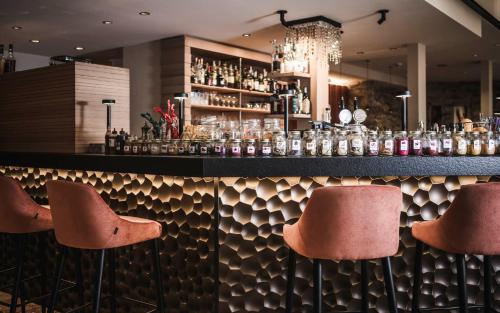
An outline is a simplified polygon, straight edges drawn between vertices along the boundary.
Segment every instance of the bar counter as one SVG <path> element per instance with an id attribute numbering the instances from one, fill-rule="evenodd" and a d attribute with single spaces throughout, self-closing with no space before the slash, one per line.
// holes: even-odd
<path id="1" fill-rule="evenodd" d="M 268 312 L 283 311 L 285 302 L 287 248 L 282 239 L 282 224 L 293 223 L 300 215 L 313 189 L 329 185 L 388 184 L 401 187 L 403 194 L 399 252 L 392 260 L 399 309 L 410 310 L 413 260 L 415 242 L 411 236 L 410 226 L 416 221 L 435 219 L 445 211 L 462 185 L 500 180 L 500 157 L 292 157 L 248 158 L 78 155 L 60 154 L 0 153 L 0 173 L 17 178 L 38 202 L 47 204 L 45 180 L 62 179 L 92 184 L 117 213 L 155 219 L 163 224 L 161 258 L 166 289 L 166 301 L 169 312 Z M 361 302 L 360 266 L 353 262 L 324 261 L 323 290 L 325 311 L 359 310 Z M 457 305 L 457 294 L 453 260 L 443 253 L 432 249 L 423 255 L 422 307 Z M 128 258 L 140 260 L 145 257 L 145 250 L 137 246 L 131 254 L 119 255 L 118 270 L 127 283 L 119 286 L 120 292 L 136 297 L 154 299 L 152 280 L 142 278 L 150 272 L 149 261 L 130 269 Z M 298 258 L 295 294 L 295 311 L 312 311 L 312 263 L 304 258 Z M 387 313 L 381 265 L 370 261 L 370 309 Z M 480 291 L 482 258 L 474 256 L 467 256 L 469 303 L 481 304 L 483 300 Z M 492 257 L 493 266 L 500 275 L 500 259 Z M 496 310 L 500 309 L 500 292 L 494 295 Z M 370 213 L 367 209 L 366 222 L 370 221 Z M 55 258 L 49 250 L 49 260 Z"/>

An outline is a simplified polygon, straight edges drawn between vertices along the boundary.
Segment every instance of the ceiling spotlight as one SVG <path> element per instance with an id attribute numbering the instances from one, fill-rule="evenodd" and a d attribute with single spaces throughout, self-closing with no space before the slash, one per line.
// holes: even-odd
<path id="1" fill-rule="evenodd" d="M 85 48 L 82 46 L 77 46 L 76 45 L 75 50 L 79 51 L 83 51 Z"/>
<path id="2" fill-rule="evenodd" d="M 151 14 L 151 13 L 147 11 L 143 11 L 139 12 L 139 15 L 146 16 L 152 15 Z"/>
<path id="3" fill-rule="evenodd" d="M 245 33 L 241 35 L 244 37 L 249 37 L 252 35 L 249 33 Z"/>
<path id="4" fill-rule="evenodd" d="M 101 24 L 108 25 L 109 25 L 113 23 L 111 20 L 106 20 L 101 22 L 103 23 Z"/>
<path id="5" fill-rule="evenodd" d="M 500 47 L 500 43 L 496 43 L 495 45 L 496 47 Z"/>
<path id="6" fill-rule="evenodd" d="M 473 54 L 473 57 L 478 57 L 478 54 Z"/>
<path id="7" fill-rule="evenodd" d="M 389 11 L 390 10 L 384 9 L 380 10 L 379 9 L 376 13 L 380 14 L 380 17 L 378 21 L 376 22 L 380 25 L 386 21 L 386 16 Z"/>
<path id="8" fill-rule="evenodd" d="M 12 26 L 12 29 L 15 30 L 20 30 L 23 28 L 20 26 Z"/>
<path id="9" fill-rule="evenodd" d="M 40 43 L 40 40 L 36 39 L 32 39 L 30 40 L 29 41 L 29 42 L 34 43 Z"/>

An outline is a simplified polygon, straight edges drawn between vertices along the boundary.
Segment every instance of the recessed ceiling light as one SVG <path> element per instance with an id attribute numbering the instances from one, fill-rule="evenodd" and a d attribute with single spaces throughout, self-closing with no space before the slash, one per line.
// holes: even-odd
<path id="1" fill-rule="evenodd" d="M 143 11 L 139 12 L 139 15 L 146 16 L 152 15 L 151 14 L 151 13 L 147 11 Z"/>
<path id="2" fill-rule="evenodd" d="M 241 35 L 244 37 L 249 37 L 252 35 L 249 33 L 245 33 Z"/>
<path id="3" fill-rule="evenodd" d="M 365 54 L 364 53 L 363 51 L 359 51 L 357 52 L 356 53 L 356 54 L 361 55 Z"/>
<path id="4" fill-rule="evenodd" d="M 12 29 L 15 30 L 20 30 L 23 28 L 20 26 L 12 26 Z"/>
<path id="5" fill-rule="evenodd" d="M 80 51 L 84 50 L 85 48 L 82 46 L 77 46 L 76 45 L 75 50 Z"/>
<path id="6" fill-rule="evenodd" d="M 40 43 L 40 40 L 36 39 L 32 39 L 30 40 L 29 41 L 29 42 L 34 43 Z"/>
<path id="7" fill-rule="evenodd" d="M 473 54 L 473 57 L 478 57 L 478 54 Z"/>
<path id="8" fill-rule="evenodd" d="M 500 43 L 496 43 L 495 45 L 496 47 L 500 47 Z"/>
<path id="9" fill-rule="evenodd" d="M 105 20 L 101 22 L 103 23 L 101 24 L 108 25 L 109 25 L 113 23 L 111 20 Z"/>

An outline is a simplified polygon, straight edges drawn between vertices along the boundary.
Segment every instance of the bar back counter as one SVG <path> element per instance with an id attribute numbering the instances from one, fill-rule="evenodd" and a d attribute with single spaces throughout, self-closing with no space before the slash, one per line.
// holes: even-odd
<path id="1" fill-rule="evenodd" d="M 410 310 L 413 258 L 416 245 L 409 228 L 414 221 L 437 219 L 447 208 L 462 185 L 494 181 L 500 181 L 500 157 L 400 157 L 252 158 L 75 155 L 61 154 L 0 153 L 0 174 L 16 178 L 37 201 L 43 204 L 48 204 L 45 182 L 54 178 L 91 184 L 118 213 L 154 219 L 162 223 L 164 227 L 161 255 L 168 312 L 268 312 L 283 311 L 285 303 L 287 250 L 282 237 L 283 225 L 297 220 L 313 190 L 321 186 L 382 184 L 399 186 L 404 194 L 401 209 L 400 244 L 397 256 L 392 259 L 399 309 Z M 325 311 L 340 310 L 359 310 L 361 303 L 360 266 L 352 262 L 324 261 L 323 290 Z M 421 307 L 447 306 L 458 302 L 453 258 L 432 248 L 423 255 L 423 279 Z M 142 279 L 144 272 L 151 273 L 150 262 L 144 262 L 144 267 L 130 267 L 128 257 L 139 260 L 146 258 L 146 250 L 139 246 L 134 248 L 132 254 L 118 254 L 118 281 L 126 282 L 118 287 L 120 292 L 135 297 L 153 299 L 153 280 Z M 298 257 L 297 264 L 295 311 L 312 311 L 312 261 Z M 379 312 L 387 312 L 381 265 L 376 262 L 369 262 L 370 280 L 369 288 L 370 308 Z M 469 303 L 482 304 L 482 258 L 470 255 L 467 260 Z M 500 310 L 500 293 L 494 292 L 495 309 Z M 500 269 L 500 258 L 492 257 L 493 269 Z M 56 252 L 49 250 L 46 257 L 54 260 Z M 367 203 L 366 223 L 370 223 L 370 211 Z M 84 260 L 91 275 L 89 257 Z"/>

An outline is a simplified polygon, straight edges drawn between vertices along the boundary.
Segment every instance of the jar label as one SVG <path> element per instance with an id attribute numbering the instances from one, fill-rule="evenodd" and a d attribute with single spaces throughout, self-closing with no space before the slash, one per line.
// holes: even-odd
<path id="1" fill-rule="evenodd" d="M 189 146 L 189 153 L 194 154 L 196 151 L 196 147 L 194 146 Z"/>
<path id="2" fill-rule="evenodd" d="M 495 141 L 491 139 L 488 141 L 488 149 L 491 150 L 495 149 Z"/>
<path id="3" fill-rule="evenodd" d="M 450 139 L 443 139 L 443 148 L 446 149 L 451 149 L 452 147 L 452 140 Z"/>
<path id="4" fill-rule="evenodd" d="M 339 152 L 340 154 L 340 150 L 345 151 L 347 151 L 347 140 L 341 140 L 340 142 L 339 140 L 338 147 Z"/>
<path id="5" fill-rule="evenodd" d="M 326 154 L 330 152 L 331 148 L 331 141 L 329 140 L 323 140 L 322 143 L 322 154 Z"/>
<path id="6" fill-rule="evenodd" d="M 473 143 L 473 148 L 476 150 L 480 150 L 481 148 L 481 144 L 480 140 L 474 140 Z"/>
<path id="7" fill-rule="evenodd" d="M 237 147 L 232 147 L 231 151 L 232 151 L 233 154 L 238 153 L 240 153 L 240 147 L 236 146 Z"/>
<path id="8" fill-rule="evenodd" d="M 458 140 L 458 145 L 457 143 L 458 149 L 459 150 L 466 150 L 467 146 L 466 140 L 462 139 Z"/>
<path id="9" fill-rule="evenodd" d="M 285 149 L 286 147 L 286 145 L 285 141 L 277 141 L 276 144 L 277 149 Z"/>
<path id="10" fill-rule="evenodd" d="M 207 154 L 208 152 L 208 147 L 204 146 L 200 147 L 200 153 L 203 154 Z"/>
<path id="11" fill-rule="evenodd" d="M 378 142 L 376 141 L 373 141 L 369 142 L 369 149 L 371 152 L 375 152 L 378 151 Z"/>
<path id="12" fill-rule="evenodd" d="M 430 140 L 429 145 L 430 149 L 434 151 L 437 150 L 437 141 L 435 140 Z"/>
<path id="13" fill-rule="evenodd" d="M 247 149 L 247 153 L 250 154 L 254 154 L 255 152 L 255 147 L 253 146 L 248 146 Z"/>
<path id="14" fill-rule="evenodd" d="M 109 147 L 115 147 L 115 139 L 111 138 L 109 140 Z"/>
<path id="15" fill-rule="evenodd" d="M 183 148 L 182 146 L 178 148 L 178 152 L 179 154 L 183 154 L 184 152 L 184 146 Z"/>
<path id="16" fill-rule="evenodd" d="M 408 149 L 408 140 L 401 140 L 400 143 L 400 150 L 403 151 L 407 151 Z"/>
<path id="17" fill-rule="evenodd" d="M 214 151 L 217 153 L 220 153 L 221 152 L 221 148 L 223 148 L 219 145 L 217 145 L 214 147 Z"/>
<path id="18" fill-rule="evenodd" d="M 361 148 L 363 144 L 362 140 L 358 138 L 356 138 L 352 140 L 352 147 L 355 148 Z"/>
<path id="19" fill-rule="evenodd" d="M 153 153 L 157 153 L 159 150 L 157 146 L 152 146 L 151 151 Z M 134 153 L 138 152 L 136 150 L 138 149 L 134 149 L 137 147 L 134 147 L 133 150 Z"/>
<path id="20" fill-rule="evenodd" d="M 292 150 L 300 150 L 301 146 L 300 148 L 301 144 L 301 140 L 292 140 Z"/>
<path id="21" fill-rule="evenodd" d="M 306 149 L 309 150 L 315 150 L 315 143 L 313 142 L 307 142 L 306 145 Z"/>
<path id="22" fill-rule="evenodd" d="M 421 141 L 419 140 L 413 140 L 413 149 L 417 150 L 421 149 Z"/>
<path id="23" fill-rule="evenodd" d="M 168 149 L 168 146 L 166 145 L 162 145 L 161 148 L 161 153 L 167 153 Z"/>
<path id="24" fill-rule="evenodd" d="M 129 152 L 130 150 L 130 146 L 126 145 L 125 145 L 123 149 L 125 153 L 126 152 Z"/>
<path id="25" fill-rule="evenodd" d="M 263 147 L 262 148 L 262 152 L 264 155 L 268 155 L 271 154 L 271 147 L 267 146 Z"/>
<path id="26" fill-rule="evenodd" d="M 143 145 L 142 147 L 142 151 L 145 152 L 149 151 L 148 150 L 148 149 L 147 145 Z"/>
<path id="27" fill-rule="evenodd" d="M 385 149 L 392 150 L 394 145 L 393 141 L 391 140 L 386 140 L 384 143 L 384 145 Z"/>
<path id="28" fill-rule="evenodd" d="M 138 153 L 138 146 L 133 146 L 132 150 L 134 154 L 135 153 Z"/>

